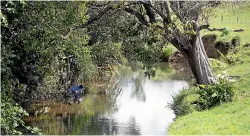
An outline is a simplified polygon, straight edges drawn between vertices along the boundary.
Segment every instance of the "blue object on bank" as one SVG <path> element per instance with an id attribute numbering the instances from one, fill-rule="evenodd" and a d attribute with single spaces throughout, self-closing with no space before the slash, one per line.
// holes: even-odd
<path id="1" fill-rule="evenodd" d="M 84 92 L 85 88 L 82 86 L 84 85 L 79 85 L 81 86 L 73 86 L 70 88 L 69 89 L 70 93 L 79 93 L 77 92 L 83 90 Z"/>
<path id="2" fill-rule="evenodd" d="M 68 89 L 68 92 L 72 95 L 74 99 L 74 104 L 77 100 L 78 102 L 79 103 L 80 96 L 81 98 L 83 96 L 85 92 L 83 92 L 87 89 L 82 85 L 79 86 L 73 86 Z"/>

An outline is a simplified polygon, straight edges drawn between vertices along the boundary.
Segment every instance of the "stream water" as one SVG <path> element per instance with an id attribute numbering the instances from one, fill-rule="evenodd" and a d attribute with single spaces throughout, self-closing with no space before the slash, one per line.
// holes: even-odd
<path id="1" fill-rule="evenodd" d="M 173 111 L 167 107 L 168 102 L 172 102 L 172 96 L 180 90 L 189 86 L 189 82 L 188 79 L 190 75 L 186 70 L 177 71 L 173 70 L 166 64 L 161 64 L 156 70 L 156 76 L 149 79 L 145 77 L 142 70 L 132 70 L 131 67 L 124 67 L 119 70 L 120 74 L 114 78 L 105 90 L 106 94 L 97 94 L 91 93 L 85 96 L 83 100 L 78 104 L 67 105 L 62 103 L 48 101 L 44 101 L 38 104 L 43 106 L 44 113 L 40 115 L 25 118 L 26 123 L 32 126 L 36 126 L 42 130 L 44 134 L 54 135 L 52 134 L 79 135 L 104 135 L 102 134 L 112 135 L 116 134 L 123 135 L 167 135 L 168 127 L 175 117 Z M 96 87 L 88 87 L 91 89 L 96 89 Z"/>

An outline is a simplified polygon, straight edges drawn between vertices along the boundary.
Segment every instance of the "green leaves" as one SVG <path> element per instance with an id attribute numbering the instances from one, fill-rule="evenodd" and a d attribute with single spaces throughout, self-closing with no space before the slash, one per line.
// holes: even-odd
<path id="1" fill-rule="evenodd" d="M 87 9 L 87 3 L 83 2 L 85 3 L 81 3 L 81 6 L 79 8 L 79 13 L 82 20 L 82 23 L 85 23 L 89 18 L 88 14 L 87 16 L 87 11 L 88 7 Z"/>
<path id="2" fill-rule="evenodd" d="M 8 24 L 6 16 L 2 14 L 2 11 L 0 11 L 0 15 L 1 23 L 3 26 L 7 27 Z"/>
<path id="3" fill-rule="evenodd" d="M 173 47 L 170 47 L 170 45 L 166 45 L 168 46 L 164 46 L 162 49 L 162 58 L 163 60 L 167 60 L 168 61 L 170 57 L 174 52 L 174 51 Z"/>
<path id="4" fill-rule="evenodd" d="M 198 86 L 202 89 L 201 90 L 197 92 L 200 96 L 198 100 L 197 101 L 199 104 L 199 109 L 205 109 L 210 108 L 217 105 L 221 104 L 224 102 L 228 102 L 232 101 L 232 96 L 233 98 L 234 93 L 232 89 L 232 85 L 229 83 L 224 79 L 219 79 L 219 83 L 214 84 L 210 85 L 200 85 Z"/>
<path id="5" fill-rule="evenodd" d="M 187 114 L 191 112 L 196 109 L 195 105 L 191 104 L 194 103 L 196 101 L 199 96 L 196 92 L 197 92 L 198 88 L 194 87 L 193 88 L 180 90 L 180 92 L 179 92 L 173 96 L 172 95 L 173 101 L 173 102 L 168 104 L 168 107 L 172 109 L 177 116 L 182 116 Z"/>
<path id="6" fill-rule="evenodd" d="M 9 135 L 16 134 L 18 135 L 23 134 L 19 131 L 15 129 L 19 126 L 23 126 L 24 124 L 24 123 L 21 118 L 25 116 L 28 116 L 28 114 L 23 108 L 16 104 L 14 104 L 9 100 L 11 99 L 7 99 L 1 96 L 1 131 L 3 130 L 2 134 L 7 134 Z"/>
<path id="7" fill-rule="evenodd" d="M 27 107 L 29 103 L 33 101 L 28 95 L 33 95 L 37 97 L 41 91 L 56 91 L 55 87 L 58 87 L 59 71 L 61 70 L 59 65 L 58 59 L 66 54 L 70 50 L 74 56 L 75 55 L 79 61 L 76 66 L 78 71 L 84 68 L 94 69 L 91 64 L 90 49 L 83 48 L 83 45 L 87 44 L 88 40 L 88 35 L 84 29 L 72 33 L 68 39 L 63 39 L 62 36 L 66 30 L 87 20 L 87 15 L 86 17 L 87 8 L 85 2 L 53 2 L 29 1 L 25 2 L 7 1 L 3 1 L 1 8 L 1 38 L 2 42 L 1 49 L 1 63 L 2 67 L 1 72 L 1 123 L 1 131 L 3 130 L 5 134 L 21 134 L 21 132 L 16 129 L 20 126 L 25 126 L 22 117 L 30 115 L 20 106 Z M 27 127 L 32 133 L 36 133 L 40 130 L 38 128 Z M 27 87 L 27 89 L 21 88 L 21 83 Z M 14 100 L 20 105 L 14 105 L 13 98 Z M 88 74 L 89 71 L 83 71 Z M 39 86 L 39 90 L 35 88 Z M 28 89 L 30 93 L 26 93 Z"/>
<path id="8" fill-rule="evenodd" d="M 185 115 L 195 110 L 198 111 L 208 109 L 217 105 L 219 105 L 223 103 L 232 101 L 232 98 L 234 94 L 232 87 L 232 85 L 224 79 L 219 79 L 219 83 L 208 85 L 203 85 L 201 84 L 185 90 L 185 89 L 180 91 L 179 93 L 173 96 L 173 102 L 168 105 L 175 113 L 178 117 L 179 116 Z"/>
<path id="9" fill-rule="evenodd" d="M 227 28 L 223 30 L 221 36 L 221 37 L 226 36 L 228 36 L 230 34 L 230 30 L 226 27 Z"/>
<path id="10" fill-rule="evenodd" d="M 163 36 L 164 33 L 165 35 L 165 30 L 161 28 L 163 28 L 163 24 L 161 22 L 157 22 L 152 24 L 149 26 L 151 27 L 147 27 L 149 28 L 145 30 L 147 30 L 147 34 L 150 40 L 151 39 L 157 39 L 157 41 L 163 41 L 165 40 Z"/>

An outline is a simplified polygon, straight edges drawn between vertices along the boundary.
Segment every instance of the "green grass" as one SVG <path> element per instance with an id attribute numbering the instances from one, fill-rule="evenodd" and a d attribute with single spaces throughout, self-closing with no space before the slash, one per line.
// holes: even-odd
<path id="1" fill-rule="evenodd" d="M 195 112 L 191 114 L 178 118 L 176 122 L 170 127 L 169 132 L 171 134 L 200 134 L 234 134 L 250 134 L 250 112 L 249 107 L 250 103 L 249 98 L 248 100 L 244 100 L 236 101 L 230 103 L 224 104 L 221 106 L 215 107 L 214 109 L 208 110 L 201 112 Z"/>
<path id="2" fill-rule="evenodd" d="M 211 34 L 216 34 L 218 35 L 217 40 L 220 41 L 227 41 L 231 40 L 232 37 L 239 35 L 241 39 L 242 44 L 249 42 L 250 38 L 250 2 L 246 2 L 246 3 L 238 5 L 235 5 L 232 10 L 232 5 L 228 5 L 226 4 L 214 9 L 214 13 L 210 20 L 209 21 L 211 28 L 222 28 L 226 27 L 230 30 L 237 29 L 244 29 L 244 31 L 242 32 L 233 32 L 231 30 L 229 34 L 230 35 L 221 37 L 222 32 L 214 32 L 208 31 L 206 30 L 202 31 L 202 35 Z M 222 15 L 223 17 L 223 22 L 222 19 Z M 238 18 L 238 23 L 237 20 L 237 16 Z"/>
<path id="3" fill-rule="evenodd" d="M 238 57 L 242 58 L 243 62 L 239 62 L 223 70 L 230 75 L 235 76 L 241 76 L 237 81 L 233 83 L 235 95 L 234 97 L 234 101 L 230 103 L 227 103 L 209 110 L 207 110 L 200 112 L 195 112 L 185 116 L 177 118 L 177 120 L 170 125 L 169 132 L 171 134 L 250 134 L 250 69 L 250 48 L 241 48 L 238 53 Z M 222 72 L 222 70 L 219 71 Z"/>
<path id="4" fill-rule="evenodd" d="M 218 17 L 210 20 L 214 27 L 227 27 L 230 29 L 242 28 L 246 31 L 237 33 L 231 32 L 229 37 L 239 35 L 241 39 L 241 46 L 235 49 L 239 51 L 235 55 L 239 60 L 234 64 L 230 65 L 225 69 L 220 69 L 215 72 L 217 74 L 225 72 L 231 76 L 240 76 L 233 84 L 235 94 L 233 102 L 222 104 L 224 105 L 217 106 L 211 109 L 199 112 L 194 112 L 190 114 L 185 116 L 179 117 L 171 124 L 169 129 L 168 134 L 214 134 L 235 134 L 245 134 L 250 135 L 250 47 L 244 48 L 242 47 L 244 43 L 250 42 L 250 21 L 248 20 L 248 23 L 234 23 L 230 22 L 226 23 L 221 23 L 221 21 Z M 250 13 L 250 8 L 249 4 L 246 4 L 241 7 L 237 9 L 239 18 L 245 19 L 249 19 Z M 214 10 L 219 17 L 223 12 L 224 16 L 224 20 L 231 15 L 231 18 L 235 17 L 235 13 L 231 12 L 225 10 L 227 9 L 219 8 Z M 203 35 L 213 32 L 203 31 Z M 214 32 L 213 33 L 221 34 L 222 33 Z M 227 40 L 222 38 L 218 40 Z"/>

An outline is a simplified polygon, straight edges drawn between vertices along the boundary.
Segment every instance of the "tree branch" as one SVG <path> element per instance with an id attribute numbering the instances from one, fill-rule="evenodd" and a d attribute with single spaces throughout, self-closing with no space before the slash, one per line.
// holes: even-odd
<path id="1" fill-rule="evenodd" d="M 204 29 L 208 30 L 209 31 L 222 31 L 228 28 L 224 27 L 225 28 L 210 28 L 210 25 L 201 25 L 198 30 L 199 31 L 203 30 Z"/>
<path id="2" fill-rule="evenodd" d="M 207 28 L 207 30 L 212 31 L 222 31 L 228 28 Z"/>
<path id="3" fill-rule="evenodd" d="M 182 49 L 180 50 L 188 50 L 192 48 L 191 44 L 190 44 L 189 40 L 186 36 L 182 34 L 180 30 L 177 28 L 175 28 L 171 33 L 175 39 L 177 39 L 179 43 L 182 43 L 178 45 L 181 47 L 180 48 Z"/>
<path id="4" fill-rule="evenodd" d="M 147 26 L 149 26 L 149 22 L 146 20 L 144 16 L 137 11 L 134 10 L 130 8 L 125 7 L 124 10 L 125 11 L 131 14 L 136 16 L 141 23 Z"/>
<path id="5" fill-rule="evenodd" d="M 145 3 L 147 2 L 140 1 L 140 4 L 141 2 L 144 6 L 144 7 L 148 7 L 149 9 L 149 7 L 153 9 L 155 11 L 161 16 L 163 20 L 167 19 L 167 16 L 163 15 L 165 14 L 163 13 L 150 3 Z M 145 8 L 145 9 L 146 9 L 147 8 Z"/>
<path id="6" fill-rule="evenodd" d="M 198 30 L 199 31 L 205 29 L 207 29 L 211 26 L 209 25 L 201 25 Z"/>
<path id="7" fill-rule="evenodd" d="M 179 7 L 177 8 L 174 7 L 174 4 L 176 4 L 180 5 L 181 4 L 179 3 L 183 1 L 172 1 L 169 3 L 171 3 L 170 7 L 174 13 L 179 19 L 181 22 L 184 22 L 184 18 L 181 16 L 179 12 L 180 12 L 179 9 L 180 11 Z"/>
<path id="8" fill-rule="evenodd" d="M 168 4 L 165 0 L 164 3 L 164 5 L 166 13 L 167 18 L 166 22 L 167 21 L 166 23 L 170 24 L 172 22 L 171 18 L 170 11 Z"/>
<path id="9" fill-rule="evenodd" d="M 222 31 L 228 29 L 226 27 L 224 28 L 210 28 L 209 29 L 210 25 L 201 25 L 198 30 L 199 31 L 200 31 L 204 29 L 208 30 L 209 31 Z M 243 29 L 239 28 L 241 29 L 234 29 L 231 31 L 236 32 L 241 32 L 245 30 Z"/>
<path id="10" fill-rule="evenodd" d="M 105 8 L 104 9 L 104 10 L 97 15 L 93 17 L 86 22 L 80 25 L 76 26 L 74 26 L 74 27 L 69 29 L 64 35 L 63 38 L 69 37 L 67 36 L 73 31 L 77 29 L 79 29 L 84 28 L 93 23 L 99 19 L 107 12 L 112 9 L 114 8 L 110 6 L 109 6 Z"/>
<path id="11" fill-rule="evenodd" d="M 71 32 L 75 30 L 84 28 L 98 20 L 106 13 L 110 10 L 115 9 L 111 6 L 109 6 L 105 8 L 104 7 L 103 11 L 102 11 L 97 15 L 93 17 L 86 22 L 80 25 L 76 26 L 73 27 L 68 29 L 65 33 L 64 35 L 63 33 L 63 38 L 64 38 L 68 37 Z M 149 26 L 149 23 L 144 16 L 137 11 L 136 11 L 131 8 L 125 7 L 123 10 L 127 12 L 136 16 L 140 22 L 146 26 Z"/>
<path id="12" fill-rule="evenodd" d="M 143 5 L 146 11 L 151 23 L 155 23 L 156 21 L 155 15 L 150 7 L 148 6 L 144 3 L 143 4 Z"/>

